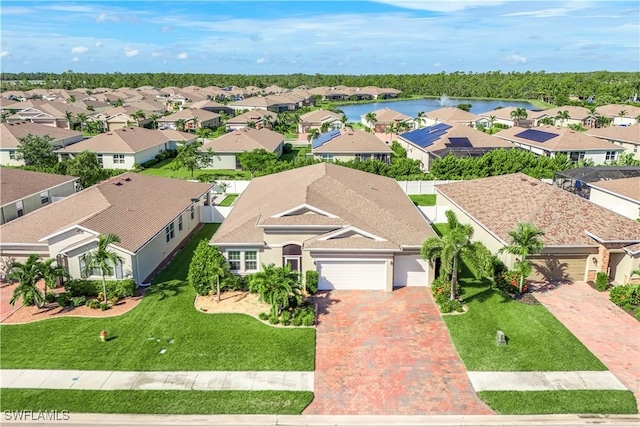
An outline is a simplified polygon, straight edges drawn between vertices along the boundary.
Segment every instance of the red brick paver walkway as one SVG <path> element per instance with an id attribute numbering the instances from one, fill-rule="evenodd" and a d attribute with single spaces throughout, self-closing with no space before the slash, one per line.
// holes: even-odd
<path id="1" fill-rule="evenodd" d="M 538 300 L 561 322 L 597 357 L 601 360 L 618 379 L 628 388 L 633 391 L 640 408 L 640 324 L 628 314 L 608 300 L 608 292 L 598 292 L 582 281 L 571 284 L 565 284 L 556 286 L 544 285 L 537 288 L 535 295 Z"/>
<path id="2" fill-rule="evenodd" d="M 334 291 L 318 297 L 319 309 L 316 349 L 315 399 L 303 414 L 321 414 L 344 415 L 369 414 L 407 415 L 424 414 L 492 414 L 491 410 L 479 400 L 473 389 L 436 307 L 425 288 L 403 288 L 390 293 L 374 291 Z"/>

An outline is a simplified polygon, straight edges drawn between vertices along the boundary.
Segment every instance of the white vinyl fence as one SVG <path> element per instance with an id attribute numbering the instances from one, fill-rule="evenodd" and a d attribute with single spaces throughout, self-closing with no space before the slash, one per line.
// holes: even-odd
<path id="1" fill-rule="evenodd" d="M 228 216 L 231 211 L 232 207 L 216 206 L 200 206 L 200 221 L 203 223 L 222 223 L 224 219 Z"/>
<path id="2" fill-rule="evenodd" d="M 444 184 L 456 181 L 444 180 L 440 180 L 436 181 L 432 180 L 430 181 L 397 181 L 400 186 L 406 194 L 410 195 L 419 194 L 435 194 L 435 186 L 438 184 Z"/>

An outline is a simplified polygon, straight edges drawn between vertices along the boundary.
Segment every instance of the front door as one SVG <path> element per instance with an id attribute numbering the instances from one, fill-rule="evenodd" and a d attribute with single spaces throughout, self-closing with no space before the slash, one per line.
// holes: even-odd
<path id="1" fill-rule="evenodd" d="M 292 271 L 296 271 L 300 272 L 300 258 L 298 257 L 284 257 L 284 264 L 289 264 Z"/>
<path id="2" fill-rule="evenodd" d="M 289 264 L 292 271 L 296 271 L 301 272 L 301 257 L 302 255 L 301 246 L 296 244 L 291 244 L 283 246 L 283 266 Z"/>

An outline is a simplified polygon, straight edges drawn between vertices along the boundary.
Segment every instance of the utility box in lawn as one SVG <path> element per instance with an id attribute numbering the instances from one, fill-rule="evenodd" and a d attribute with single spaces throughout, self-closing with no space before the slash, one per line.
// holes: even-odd
<path id="1" fill-rule="evenodd" d="M 499 330 L 498 330 L 496 334 L 496 344 L 500 346 L 507 345 L 506 337 L 503 331 Z"/>

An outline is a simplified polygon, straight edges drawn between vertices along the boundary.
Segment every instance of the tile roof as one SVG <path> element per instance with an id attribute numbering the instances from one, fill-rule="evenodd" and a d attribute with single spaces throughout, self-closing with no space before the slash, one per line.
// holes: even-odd
<path id="1" fill-rule="evenodd" d="M 258 109 L 254 109 L 239 115 L 232 117 L 227 120 L 227 124 L 243 124 L 252 121 L 256 122 L 265 118 L 266 117 L 275 120 L 277 117 L 276 113 L 270 111 Z"/>
<path id="2" fill-rule="evenodd" d="M 110 179 L 0 226 L 0 244 L 21 243 L 37 243 L 39 239 L 63 229 L 78 225 L 102 234 L 115 233 L 122 239 L 118 246 L 134 253 L 158 233 L 163 231 L 166 225 L 191 205 L 191 198 L 199 198 L 211 189 L 212 184 L 197 183 L 176 179 L 143 175 L 129 172 Z M 115 185 L 118 181 L 123 185 Z"/>
<path id="3" fill-rule="evenodd" d="M 157 122 L 173 122 L 180 119 L 186 120 L 190 120 L 197 116 L 199 121 L 207 121 L 216 119 L 221 118 L 219 114 L 207 110 L 199 109 L 189 109 L 187 108 L 172 114 L 159 118 Z"/>
<path id="4" fill-rule="evenodd" d="M 0 207 L 8 204 L 42 192 L 53 187 L 69 182 L 75 181 L 78 177 L 37 172 L 11 168 L 0 167 Z"/>
<path id="5" fill-rule="evenodd" d="M 129 127 L 106 132 L 58 150 L 56 152 L 65 153 L 75 153 L 87 150 L 97 153 L 126 153 L 131 154 L 140 152 L 145 150 L 172 141 L 169 137 L 161 131 L 148 129 L 137 127 Z"/>
<path id="6" fill-rule="evenodd" d="M 620 112 L 625 111 L 624 117 L 631 118 L 636 118 L 640 113 L 640 107 L 635 106 L 631 105 L 617 104 L 610 104 L 596 107 L 595 111 L 600 115 L 607 116 L 612 118 L 616 117 L 620 117 Z"/>
<path id="7" fill-rule="evenodd" d="M 541 148 L 547 151 L 573 151 L 598 150 L 621 151 L 625 149 L 609 142 L 565 127 L 545 126 L 528 129 L 535 131 L 540 131 L 556 135 L 552 138 L 544 142 L 539 142 L 517 136 L 515 136 L 527 130 L 522 128 L 516 127 L 505 129 L 495 134 L 496 137 L 530 146 Z"/>
<path id="8" fill-rule="evenodd" d="M 235 130 L 215 139 L 206 141 L 199 150 L 206 151 L 210 148 L 215 153 L 236 153 L 258 149 L 264 149 L 270 152 L 274 152 L 280 144 L 284 142 L 284 135 L 265 128 L 262 129 L 246 128 Z"/>
<path id="9" fill-rule="evenodd" d="M 430 111 L 425 114 L 425 117 L 451 123 L 452 122 L 458 122 L 465 123 L 474 122 L 480 119 L 481 117 L 477 115 L 460 109 L 456 107 L 445 107 Z"/>
<path id="10" fill-rule="evenodd" d="M 403 245 L 421 245 L 425 238 L 435 236 L 435 233 L 395 180 L 380 176 L 328 163 L 322 163 L 253 179 L 245 191 L 237 200 L 234 208 L 211 240 L 212 244 L 246 243 L 263 244 L 264 235 L 260 225 L 273 225 L 273 220 L 299 225 L 318 224 L 319 218 L 312 213 L 304 213 L 277 218 L 273 216 L 305 204 L 337 216 L 324 221 L 331 223 L 347 224 L 387 240 L 398 249 Z M 359 247 L 366 248 L 368 244 L 377 244 L 370 238 Z"/>
<path id="11" fill-rule="evenodd" d="M 604 190 L 608 192 L 628 198 L 640 203 L 640 176 L 636 177 L 618 179 L 605 181 L 601 181 L 590 183 L 588 185 L 595 188 Z"/>
<path id="12" fill-rule="evenodd" d="M 300 123 L 306 122 L 315 123 L 319 123 L 328 119 L 332 119 L 339 120 L 341 119 L 341 115 L 337 113 L 322 109 L 314 110 L 310 112 L 304 114 L 300 116 Z"/>
<path id="13" fill-rule="evenodd" d="M 627 218 L 553 185 L 547 184 L 521 173 L 512 174 L 438 185 L 436 190 L 505 242 L 509 241 L 508 231 L 514 229 L 519 222 L 529 222 L 534 224 L 545 232 L 544 243 L 549 246 L 595 246 L 597 242 L 587 235 L 587 231 L 605 241 L 631 241 L 640 242 L 640 223 Z M 500 207 L 496 207 L 496 199 Z"/>
<path id="14" fill-rule="evenodd" d="M 513 111 L 517 110 L 517 107 L 507 106 L 509 107 L 504 107 L 493 110 L 488 111 L 480 114 L 481 117 L 489 118 L 490 116 L 494 116 L 498 119 L 507 120 L 514 120 L 514 118 L 510 116 Z M 527 115 L 527 119 L 532 119 L 537 113 L 531 110 L 525 109 Z"/>
<path id="15" fill-rule="evenodd" d="M 412 120 L 412 117 L 389 108 L 383 108 L 371 112 L 376 115 L 376 123 L 382 123 L 380 124 L 400 122 L 410 120 Z M 360 117 L 365 118 L 366 114 L 365 114 Z"/>
<path id="16" fill-rule="evenodd" d="M 592 115 L 591 114 L 588 108 L 577 106 L 562 106 L 540 111 L 535 113 L 535 115 L 528 118 L 534 118 L 538 119 L 547 116 L 555 118 L 559 112 L 568 111 L 570 118 L 576 120 L 583 120 Z"/>
<path id="17" fill-rule="evenodd" d="M 611 141 L 620 141 L 635 144 L 640 144 L 640 123 L 632 126 L 612 126 L 601 128 L 593 128 L 586 131 L 586 134 L 597 138 L 610 140 Z"/>
<path id="18" fill-rule="evenodd" d="M 472 147 L 481 148 L 499 148 L 503 147 L 508 148 L 514 147 L 512 143 L 481 131 L 462 123 L 452 123 L 450 128 L 443 130 L 443 132 L 430 146 L 422 147 L 418 144 L 413 144 L 426 152 L 435 151 L 450 148 L 446 145 L 451 143 L 450 138 L 466 138 Z M 420 134 L 428 133 L 431 127 L 424 127 L 398 136 L 410 142 L 417 137 L 420 138 Z"/>
<path id="19" fill-rule="evenodd" d="M 41 137 L 47 135 L 53 137 L 52 145 L 67 139 L 78 138 L 82 136 L 81 132 L 29 122 L 13 122 L 9 123 L 0 123 L 0 148 L 17 148 L 20 143 L 19 139 L 31 134 L 32 135 Z"/>
<path id="20" fill-rule="evenodd" d="M 371 133 L 360 130 L 355 130 L 347 129 L 338 136 L 329 140 L 317 148 L 313 148 L 313 153 L 360 153 L 364 154 L 371 153 L 392 153 L 392 149 L 375 135 Z"/>

